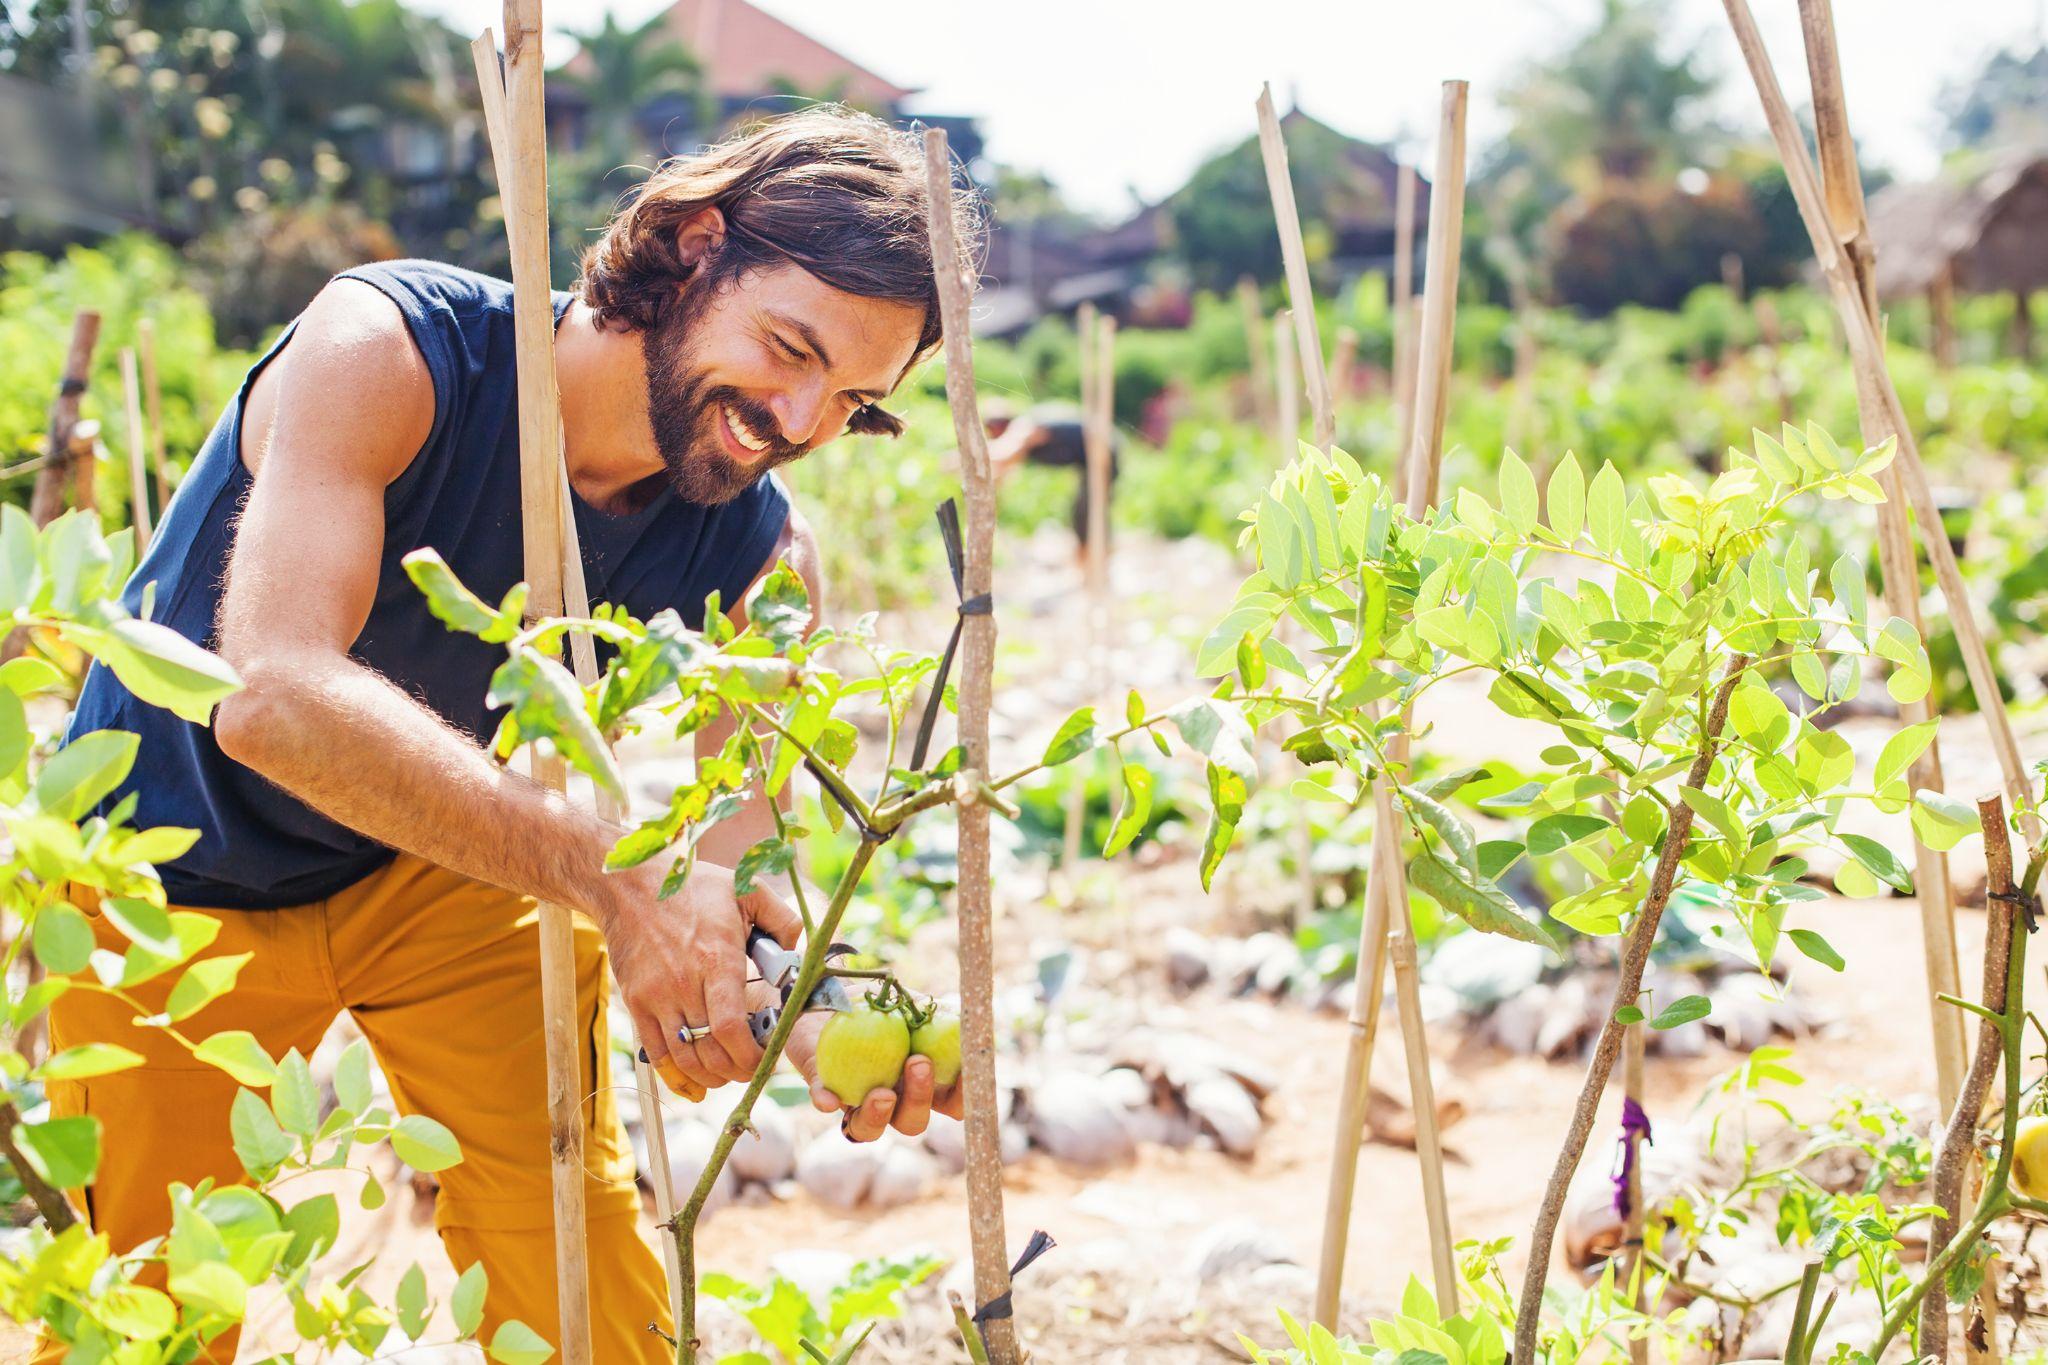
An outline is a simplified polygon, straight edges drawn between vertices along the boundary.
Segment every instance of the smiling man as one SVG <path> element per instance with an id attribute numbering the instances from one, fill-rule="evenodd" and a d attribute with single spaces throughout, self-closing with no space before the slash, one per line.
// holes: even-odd
<path id="1" fill-rule="evenodd" d="M 376 1050 L 399 1109 L 438 1118 L 461 1140 L 464 1162 L 446 1173 L 436 1221 L 457 1266 L 483 1259 L 491 1279 L 487 1324 L 517 1316 L 552 1338 L 556 1303 L 535 898 L 576 906 L 589 1187 L 590 1275 L 597 1360 L 666 1359 L 649 1321 L 668 1322 L 661 1267 L 635 1230 L 634 1162 L 606 1079 L 605 966 L 609 956 L 640 1042 L 673 1086 L 745 1080 L 761 1056 L 748 1033 L 745 940 L 753 924 L 792 944 L 801 923 L 772 891 L 736 896 L 730 865 L 773 826 L 762 799 L 708 833 L 686 887 L 663 902 L 658 865 L 607 876 L 602 858 L 621 831 L 490 760 L 480 743 L 495 725 L 484 699 L 500 650 L 440 627 L 400 567 L 406 552 L 431 545 L 469 586 L 493 600 L 522 576 L 511 286 L 436 263 L 401 260 L 337 276 L 256 367 L 208 439 L 129 588 L 130 605 L 223 652 L 247 681 L 206 730 L 138 702 L 96 666 L 74 726 L 139 732 L 135 823 L 198 828 L 192 851 L 162 868 L 169 899 L 219 921 L 213 954 L 253 953 L 233 992 L 183 1026 L 189 1034 L 248 1028 L 273 1054 L 313 1050 L 337 1012 L 348 1010 Z M 939 341 L 921 150 L 913 139 L 864 116 L 813 110 L 660 168 L 587 254 L 575 292 L 555 298 L 564 446 L 591 599 L 699 620 L 709 593 L 740 616 L 747 589 L 786 556 L 821 600 L 813 535 L 769 471 L 848 431 L 895 432 L 899 422 L 876 406 Z M 73 991 L 53 1011 L 55 1042 L 118 1041 L 145 1054 L 146 1067 L 55 1088 L 60 1110 L 105 1118 L 106 1150 L 89 1203 L 94 1224 L 123 1249 L 166 1229 L 168 1182 L 240 1178 L 227 1120 L 236 1085 L 139 1028 L 114 1001 Z M 934 1110 L 958 1116 L 957 1094 L 934 1094 L 929 1063 L 913 1058 L 899 1092 L 813 1097 L 859 1139 L 922 1130 Z M 791 1053 L 809 1074 L 819 1016 L 799 1028 Z M 976 206 L 966 195 L 942 206 L 978 241 Z M 698 752 L 717 752 L 724 734 L 703 733 Z"/>

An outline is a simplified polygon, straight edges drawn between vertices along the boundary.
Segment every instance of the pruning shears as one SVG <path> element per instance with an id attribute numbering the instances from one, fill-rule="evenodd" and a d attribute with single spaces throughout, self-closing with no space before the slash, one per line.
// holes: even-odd
<path id="1" fill-rule="evenodd" d="M 761 979 L 779 992 L 779 1003 L 750 1012 L 748 1019 L 749 1030 L 757 1045 L 765 1047 L 783 1013 L 788 1007 L 802 959 L 801 953 L 782 948 L 769 933 L 757 927 L 750 930 L 746 948 L 747 955 L 759 972 Z M 816 983 L 802 1008 L 847 1011 L 852 1007 L 840 978 L 828 976 Z M 703 1100 L 705 1092 L 685 1077 L 681 1092 L 690 1101 Z M 650 1061 L 644 1047 L 638 1054 L 642 1064 Z M 852 951 L 842 945 L 834 944 L 833 953 Z"/>

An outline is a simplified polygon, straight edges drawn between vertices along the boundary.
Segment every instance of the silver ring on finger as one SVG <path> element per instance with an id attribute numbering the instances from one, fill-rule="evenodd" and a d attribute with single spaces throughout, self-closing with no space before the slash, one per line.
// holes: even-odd
<path id="1" fill-rule="evenodd" d="M 709 1025 L 701 1026 L 694 1026 L 684 1023 L 677 1030 L 677 1038 L 686 1043 L 694 1044 L 712 1036 L 713 1030 Z"/>

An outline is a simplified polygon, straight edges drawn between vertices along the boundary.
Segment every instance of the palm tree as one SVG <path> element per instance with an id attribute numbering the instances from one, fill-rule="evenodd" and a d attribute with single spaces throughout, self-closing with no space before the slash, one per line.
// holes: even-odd
<path id="1" fill-rule="evenodd" d="M 552 76 L 587 99 L 594 133 L 590 147 L 608 167 L 633 161 L 648 150 L 635 124 L 646 105 L 663 96 L 680 96 L 694 107 L 697 126 L 708 123 L 711 111 L 701 63 L 684 45 L 665 31 L 665 11 L 634 28 L 623 28 L 609 12 L 598 29 L 567 34 L 578 44 L 579 53 Z"/>

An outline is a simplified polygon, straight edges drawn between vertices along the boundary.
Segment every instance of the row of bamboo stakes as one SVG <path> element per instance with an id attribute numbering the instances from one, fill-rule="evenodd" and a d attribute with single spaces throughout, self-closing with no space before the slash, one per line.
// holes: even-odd
<path id="1" fill-rule="evenodd" d="M 550 288 L 541 0 L 505 0 L 503 78 L 489 30 L 473 45 L 507 223 L 514 286 L 523 526 L 529 617 L 588 610 L 563 457 Z M 971 803 L 960 809 L 958 900 L 969 1217 L 977 1302 L 988 1303 L 1009 1292 L 1002 1209 L 992 988 L 992 938 L 987 807 Z M 540 918 L 558 1287 L 559 1348 L 565 1365 L 589 1365 L 591 1358 L 581 1107 L 570 910 L 543 904 Z M 949 212 L 930 215 L 936 279 L 942 309 L 949 398 L 961 447 L 966 503 L 964 590 L 968 598 L 990 591 L 994 521 L 993 478 L 974 394 L 967 326 L 968 289 Z M 965 620 L 959 686 L 959 737 L 970 769 L 986 771 L 995 627 L 991 614 Z M 676 1206 L 659 1143 L 664 1132 L 655 1080 L 644 1064 L 637 1072 L 659 1213 L 668 1221 Z M 928 130 L 925 143 L 929 191 L 935 207 L 950 203 L 951 163 L 943 130 Z M 991 1360 L 1008 1365 L 1018 1358 L 1013 1325 L 996 1317 L 980 1328 Z M 535 756 L 534 779 L 561 790 L 567 777 L 559 758 Z M 682 1294 L 672 1240 L 666 1248 L 672 1311 Z M 587 642 L 574 659 L 580 681 L 595 679 Z M 695 1342 L 679 1342 L 678 1358 L 694 1358 Z"/>
<path id="2" fill-rule="evenodd" d="M 1872 272 L 1873 251 L 1847 116 L 1829 0 L 1799 0 L 1821 161 L 1817 176 L 1744 0 L 1724 0 L 1851 347 L 1865 444 L 1898 438 L 1901 456 L 1883 476 L 1888 500 L 1877 509 L 1880 566 L 1888 609 L 1921 629 L 1919 563 L 1910 516 L 1916 516 L 2013 804 L 2024 810 L 2025 773 L 1977 621 L 1928 491 L 1916 444 L 1885 364 Z M 1382 782 L 1374 792 L 1378 815 L 1332 1162 L 1314 1310 L 1316 1320 L 1335 1330 L 1386 963 L 1393 962 L 1398 1017 L 1406 1046 L 1434 1278 L 1442 1311 L 1456 1312 L 1456 1284 L 1426 1041 L 1420 1011 L 1413 1005 L 1414 945 L 1392 802 Z M 1465 83 L 1444 84 L 1421 318 L 1411 315 L 1414 171 L 1404 163 L 1398 175 L 1393 314 L 1396 430 L 1407 443 L 1393 470 L 1396 493 L 1419 516 L 1435 503 L 1449 382 L 1463 210 Z M 1280 237 L 1297 346 L 1280 345 L 1289 313 L 1277 317 L 1271 379 L 1257 331 L 1258 299 L 1248 281 L 1240 285 L 1255 392 L 1275 392 L 1282 460 L 1289 460 L 1300 419 L 1291 409 L 1306 387 L 1318 446 L 1328 450 L 1334 429 L 1285 148 L 1268 90 L 1258 101 L 1260 139 Z M 1940 1103 L 1953 1107 L 1964 1063 L 1963 1020 L 1937 997 L 1960 995 L 1951 886 L 1945 856 L 1915 838 L 1916 878 Z M 1625 1237 L 1639 1301 L 1643 1216 L 1639 1160 L 1634 1160 Z M 1643 1091 L 1643 1026 L 1638 1022 L 1625 1035 L 1623 1094 L 1640 1105 Z M 1913 765 L 1914 788 L 1943 789 L 1938 741 Z M 1533 1248 L 1523 1299 L 1540 1298 L 1550 1255 L 1548 1245 Z M 1932 697 L 1901 709 L 1902 729 L 1935 714 Z M 1988 1277 L 1981 1294 L 1987 1319 L 1997 1310 Z M 1290 370 L 1298 349 L 1303 369 L 1299 385 Z M 1640 1363 L 1647 1344 L 1636 1342 L 1630 1352 Z M 1993 1355 L 1971 1344 L 1973 1361 Z"/>
<path id="3" fill-rule="evenodd" d="M 101 423 L 82 417 L 82 404 L 102 326 L 101 314 L 92 308 L 75 312 L 57 395 L 50 409 L 43 455 L 0 469 L 0 478 L 36 474 L 30 497 L 30 516 L 37 526 L 46 525 L 69 506 L 95 509 L 98 504 L 94 467 L 101 453 Z M 122 383 L 129 496 L 138 557 L 146 549 L 153 530 L 150 491 L 152 470 L 159 516 L 169 503 L 174 486 L 165 439 L 154 320 L 146 317 L 136 321 L 136 344 L 117 353 Z"/>
<path id="4" fill-rule="evenodd" d="M 1900 456 L 1883 477 L 1888 499 L 1878 510 L 1880 566 L 1889 610 L 1921 625 L 1915 516 L 2013 804 L 2025 808 L 2025 773 L 1980 628 L 1934 506 L 1913 435 L 1884 359 L 1868 232 L 1828 0 L 1799 0 L 1820 154 L 1816 171 L 1745 0 L 1723 0 L 1852 351 L 1865 444 L 1897 438 Z M 506 0 L 503 75 L 488 29 L 473 46 L 506 213 L 514 274 L 523 522 L 530 617 L 588 610 L 568 493 L 553 356 L 540 0 Z M 1376 1031 L 1390 962 L 1406 1053 L 1438 1304 L 1450 1314 L 1458 1301 L 1429 1054 L 1416 988 L 1415 948 L 1392 796 L 1382 778 L 1372 792 L 1378 814 L 1326 1208 L 1314 1318 L 1335 1328 Z M 1443 89 L 1421 308 L 1412 307 L 1414 168 L 1403 164 L 1397 181 L 1393 393 L 1401 449 L 1392 474 L 1396 493 L 1418 517 L 1437 502 L 1449 384 L 1464 200 L 1466 83 L 1449 80 Z M 970 1220 L 978 1301 L 1007 1293 L 990 988 L 992 964 L 986 808 L 961 811 L 961 950 Z M 543 905 L 541 934 L 562 1359 L 570 1365 L 591 1361 L 575 999 L 568 908 Z M 1290 458 L 1305 389 L 1316 446 L 1331 449 L 1336 422 L 1283 140 L 1268 89 L 1256 103 L 1261 145 L 1281 238 L 1290 306 L 1275 318 L 1273 373 L 1267 374 L 1256 290 L 1241 284 L 1255 395 L 1272 395 L 1283 460 Z M 948 389 L 967 489 L 966 594 L 989 591 L 994 513 L 992 477 L 975 400 L 966 320 L 969 287 L 946 214 L 933 214 L 932 233 L 944 323 Z M 1086 534 L 1092 668 L 1099 670 L 1108 635 L 1106 527 L 1114 322 L 1106 317 L 1082 330 L 1090 514 Z M 1935 997 L 1960 994 L 1953 909 L 1945 856 L 1915 840 L 1916 876 L 1941 1104 L 1953 1106 L 1963 1066 L 1963 1021 Z M 91 507 L 90 461 L 78 459 L 79 405 L 101 319 L 88 309 L 77 315 L 31 503 L 38 524 L 54 519 L 72 482 L 75 502 Z M 161 508 L 174 488 L 165 448 L 153 326 L 145 319 L 120 360 L 138 549 L 150 535 L 146 448 Z M 960 736 L 971 768 L 985 769 L 995 620 L 971 616 L 964 635 Z M 643 1065 L 639 1079 L 661 1216 L 674 1213 L 655 1081 Z M 926 150 L 933 203 L 944 204 L 952 174 L 943 130 L 927 131 Z M 992 1361 L 1018 1359 L 1011 1323 L 997 1318 L 983 1328 Z M 1624 1090 L 1641 1098 L 1641 1025 L 1634 1026 L 1625 1056 Z M 1540 1297 L 1549 1261 L 1549 1246 L 1533 1247 L 1522 1298 Z M 1913 767 L 1914 787 L 1941 789 L 1939 741 Z M 535 758 L 534 778 L 560 789 L 567 776 L 559 759 Z M 1902 728 L 1931 717 L 1932 699 L 1901 709 Z M 573 658 L 580 681 L 596 677 L 587 639 Z M 1642 1210 L 1638 1182 L 1628 1233 L 1639 1248 Z M 1340 343 L 1340 373 L 1348 373 L 1356 336 Z M 667 1246 L 672 1304 L 679 1292 L 673 1246 Z"/>

